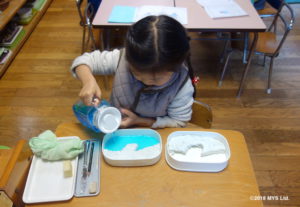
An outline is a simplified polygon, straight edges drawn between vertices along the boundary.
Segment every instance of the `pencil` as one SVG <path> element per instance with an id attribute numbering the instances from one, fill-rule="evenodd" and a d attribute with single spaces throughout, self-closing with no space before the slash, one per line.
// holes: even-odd
<path id="1" fill-rule="evenodd" d="M 90 153 L 88 167 L 88 174 L 92 173 L 91 172 L 92 163 L 93 157 L 94 146 L 94 142 L 92 142 Z"/>

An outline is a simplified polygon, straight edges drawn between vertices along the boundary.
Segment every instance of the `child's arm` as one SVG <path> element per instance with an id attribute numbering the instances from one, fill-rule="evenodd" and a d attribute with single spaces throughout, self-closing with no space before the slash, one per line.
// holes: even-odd
<path id="1" fill-rule="evenodd" d="M 79 94 L 79 96 L 86 105 L 98 105 L 98 103 L 101 98 L 101 91 L 93 75 L 94 74 L 99 74 L 104 75 L 113 74 L 117 68 L 119 60 L 120 52 L 119 50 L 107 51 L 99 52 L 101 51 L 97 50 L 90 53 L 85 53 L 74 60 L 72 64 L 71 69 L 72 74 L 80 80 L 82 84 L 82 88 Z"/>
<path id="2" fill-rule="evenodd" d="M 153 123 L 152 128 L 156 128 L 175 127 L 185 127 L 187 122 L 190 121 L 192 114 L 192 106 L 194 99 L 193 100 L 193 95 L 194 89 L 190 80 L 189 79 L 186 83 L 178 93 L 168 107 L 168 115 L 163 117 L 157 117 L 155 123 Z"/>
<path id="3" fill-rule="evenodd" d="M 100 104 L 98 102 L 101 98 L 101 92 L 100 88 L 97 83 L 90 69 L 87 65 L 79 65 L 75 70 L 75 72 L 78 78 L 81 82 L 82 84 L 82 88 L 79 94 L 79 96 L 84 103 L 84 104 L 88 105 L 92 105 L 92 104 L 96 105 Z"/>
<path id="4" fill-rule="evenodd" d="M 99 50 L 94 51 L 90 53 L 85 53 L 74 60 L 72 64 L 71 69 L 72 74 L 76 77 L 77 70 L 76 68 L 81 65 L 87 65 L 90 69 L 93 74 L 106 75 L 110 75 L 115 73 L 119 60 L 120 54 L 120 50 L 116 49 L 112 51 L 104 51 L 100 52 Z"/>

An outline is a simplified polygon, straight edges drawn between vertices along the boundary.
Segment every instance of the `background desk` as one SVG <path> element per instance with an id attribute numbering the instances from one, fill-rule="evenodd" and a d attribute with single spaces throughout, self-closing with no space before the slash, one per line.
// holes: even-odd
<path id="1" fill-rule="evenodd" d="M 187 8 L 188 18 L 188 24 L 183 26 L 190 31 L 249 31 L 254 32 L 265 31 L 266 27 L 264 23 L 259 16 L 252 4 L 250 0 L 234 0 L 250 15 L 246 16 L 229 18 L 215 19 L 210 18 L 207 14 L 203 7 L 194 0 L 141 0 L 137 1 L 133 0 L 102 0 L 102 1 L 93 21 L 93 26 L 101 28 L 118 27 L 127 27 L 132 24 L 116 23 L 109 23 L 108 20 L 113 7 L 117 5 L 130 6 L 139 7 L 137 6 L 149 5 L 168 6 L 173 7 L 175 2 L 176 7 L 182 7 Z"/>
<path id="2" fill-rule="evenodd" d="M 244 62 L 247 63 L 245 67 L 244 72 L 241 79 L 239 88 L 237 93 L 237 97 L 240 97 L 245 83 L 246 77 L 250 67 L 251 61 L 256 44 L 257 40 L 257 32 L 262 32 L 266 30 L 266 26 L 259 16 L 252 4 L 250 0 L 235 0 L 248 14 L 248 16 L 235 17 L 231 18 L 213 19 L 208 16 L 203 7 L 202 7 L 194 0 L 137 0 L 139 1 L 131 0 L 103 0 L 99 8 L 92 23 L 94 27 L 103 28 L 116 28 L 127 27 L 131 24 L 115 23 L 109 23 L 108 20 L 113 7 L 117 5 L 132 6 L 152 5 L 167 6 L 171 6 L 182 7 L 187 8 L 188 18 L 188 24 L 183 26 L 189 31 L 207 31 L 230 32 L 255 32 L 254 39 L 251 45 L 249 51 L 248 57 L 244 56 Z M 245 43 L 247 43 L 248 39 L 245 39 Z M 245 36 L 247 37 L 247 33 Z"/>
<path id="3" fill-rule="evenodd" d="M 259 195 L 259 192 L 249 155 L 243 135 L 237 131 L 221 130 L 208 130 L 220 133 L 226 137 L 229 143 L 231 150 L 231 158 L 228 166 L 224 171 L 217 173 L 201 173 L 177 171 L 169 167 L 165 160 L 164 149 L 160 161 L 153 166 L 141 167 L 113 167 L 105 163 L 102 156 L 101 165 L 101 187 L 100 194 L 94 197 L 78 198 L 74 197 L 71 201 L 62 202 L 48 203 L 33 205 L 25 205 L 28 207 L 34 206 L 47 207 L 64 207 L 68 206 L 75 207 L 102 207 L 100 206 L 111 207 L 175 207 L 194 207 L 205 206 L 218 207 L 222 206 L 227 207 L 246 207 L 263 206 L 261 201 L 256 201 L 250 200 L 250 196 L 254 196 Z M 65 123 L 57 127 L 56 136 L 66 136 L 75 135 L 85 139 L 95 137 L 87 132 L 80 124 L 70 123 Z M 188 128 L 182 129 L 170 128 L 166 129 L 157 130 L 161 135 L 164 146 L 168 135 L 172 132 L 178 130 L 184 130 L 189 131 L 202 130 L 195 128 Z"/>
<path id="4" fill-rule="evenodd" d="M 260 32 L 265 31 L 266 27 L 264 23 L 253 6 L 250 0 L 235 0 L 239 5 L 243 9 L 248 13 L 248 16 L 244 16 L 228 18 L 213 19 L 209 17 L 204 8 L 199 5 L 196 0 L 175 0 L 176 4 L 176 7 L 180 7 L 187 8 L 188 12 L 188 24 L 184 26 L 190 31 L 218 31 L 231 32 L 235 31 L 242 32 Z"/>
<path id="5" fill-rule="evenodd" d="M 120 5 L 123 6 L 131 6 L 135 7 L 147 5 L 151 5 L 168 6 L 172 7 L 174 5 L 174 1 L 172 0 L 102 0 L 102 1 L 93 20 L 93 26 L 101 28 L 106 28 L 127 27 L 132 24 L 120 23 L 109 23 L 108 20 L 112 10 L 114 6 Z"/>

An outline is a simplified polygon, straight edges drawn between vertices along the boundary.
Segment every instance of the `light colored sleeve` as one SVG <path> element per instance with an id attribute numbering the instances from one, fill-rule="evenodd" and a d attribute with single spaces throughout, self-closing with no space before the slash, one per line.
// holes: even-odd
<path id="1" fill-rule="evenodd" d="M 112 51 L 104 51 L 100 52 L 99 49 L 89 53 L 84 53 L 84 54 L 76 58 L 73 62 L 70 69 L 74 77 L 76 77 L 76 75 L 75 70 L 77 66 L 82 65 L 87 65 L 91 70 L 93 74 L 105 75 L 109 75 L 114 74 L 117 68 L 120 56 L 120 50 L 116 49 Z"/>
<path id="2" fill-rule="evenodd" d="M 194 89 L 192 85 L 191 80 L 189 79 L 182 88 L 177 94 L 174 99 L 170 104 L 168 108 L 168 116 L 161 117 L 157 117 L 155 122 L 153 123 L 152 128 L 180 127 L 185 127 L 188 121 L 190 121 L 192 114 L 192 107 L 194 99 L 193 96 Z"/>

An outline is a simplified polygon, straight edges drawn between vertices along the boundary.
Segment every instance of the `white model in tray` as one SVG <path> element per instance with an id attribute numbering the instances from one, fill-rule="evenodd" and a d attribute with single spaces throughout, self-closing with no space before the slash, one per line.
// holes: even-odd
<path id="1" fill-rule="evenodd" d="M 207 156 L 215 154 L 224 153 L 226 149 L 223 143 L 213 138 L 209 137 L 204 137 L 197 135 L 181 135 L 183 136 L 178 136 L 173 138 L 168 144 L 168 149 L 170 154 L 180 153 L 185 154 L 192 148 L 194 147 L 198 147 L 202 149 L 201 152 L 201 156 Z"/>
<path id="2" fill-rule="evenodd" d="M 230 155 L 230 151 L 229 146 L 225 137 L 218 133 L 213 132 L 197 131 L 178 131 L 170 134 L 167 141 L 166 148 L 166 160 L 169 165 L 173 168 L 179 170 L 187 171 L 206 172 L 217 172 L 223 170 L 227 166 Z"/>

